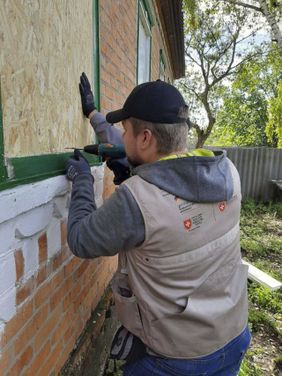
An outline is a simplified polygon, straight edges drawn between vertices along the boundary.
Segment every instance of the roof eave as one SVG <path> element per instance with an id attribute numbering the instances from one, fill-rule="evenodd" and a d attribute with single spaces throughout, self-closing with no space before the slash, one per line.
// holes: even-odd
<path id="1" fill-rule="evenodd" d="M 185 75 L 184 41 L 183 15 L 182 8 L 182 0 L 156 0 L 161 14 L 161 21 L 163 25 L 167 41 L 168 46 L 170 53 L 171 63 L 173 71 L 174 79 L 180 78 Z"/>

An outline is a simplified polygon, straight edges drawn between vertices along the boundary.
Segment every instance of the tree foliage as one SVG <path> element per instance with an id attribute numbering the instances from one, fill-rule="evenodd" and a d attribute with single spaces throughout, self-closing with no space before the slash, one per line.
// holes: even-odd
<path id="1" fill-rule="evenodd" d="M 272 40 L 276 42 L 281 54 L 282 52 L 282 33 L 279 24 L 281 22 L 282 14 L 282 0 L 248 0 L 244 1 L 232 0 L 220 0 L 229 4 L 234 7 L 244 8 L 256 13 L 261 14 L 265 19 L 271 29 L 272 35 Z M 190 14 L 191 19 L 195 20 L 196 16 L 196 10 L 199 2 L 195 0 L 183 0 L 186 8 Z"/>
<path id="2" fill-rule="evenodd" d="M 198 1 L 196 7 L 193 0 L 186 0 L 184 8 L 185 20 L 185 45 L 186 67 L 186 77 L 178 82 L 180 88 L 186 96 L 191 108 L 193 126 L 196 130 L 198 139 L 197 147 L 201 147 L 209 136 L 216 121 L 216 114 L 222 103 L 221 98 L 225 90 L 226 85 L 242 68 L 244 64 L 262 53 L 261 49 L 256 46 L 254 36 L 257 29 L 248 30 L 247 25 L 250 21 L 248 13 L 245 8 L 236 8 L 228 3 L 220 1 L 210 1 L 204 0 Z"/>
<path id="3" fill-rule="evenodd" d="M 280 81 L 277 87 L 277 95 L 274 97 L 269 101 L 268 114 L 268 121 L 266 125 L 266 133 L 268 140 L 273 140 L 273 139 L 277 141 L 277 147 L 282 148 L 282 79 L 280 79 Z"/>
<path id="4" fill-rule="evenodd" d="M 279 50 L 282 55 L 282 33 L 279 24 L 281 22 L 282 12 L 282 0 L 252 0 L 246 1 L 228 0 L 224 0 L 237 7 L 243 7 L 249 9 L 258 13 L 262 14 L 271 29 L 272 35 L 272 41 L 275 41 Z"/>
<path id="5" fill-rule="evenodd" d="M 221 110 L 217 113 L 216 123 L 211 137 L 208 143 L 227 146 L 239 145 L 237 146 L 270 146 L 275 147 L 282 142 L 281 131 L 282 122 L 281 115 L 281 88 L 282 64 L 279 53 L 276 49 L 254 61 L 250 61 L 246 63 L 234 81 L 231 87 L 226 90 Z"/>

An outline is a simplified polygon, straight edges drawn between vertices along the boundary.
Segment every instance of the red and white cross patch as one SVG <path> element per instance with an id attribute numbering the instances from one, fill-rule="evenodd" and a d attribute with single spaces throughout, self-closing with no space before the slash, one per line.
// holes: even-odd
<path id="1" fill-rule="evenodd" d="M 224 202 L 220 202 L 219 204 L 218 202 L 218 207 L 220 212 L 223 212 L 224 211 L 226 207 L 226 203 Z"/>
<path id="2" fill-rule="evenodd" d="M 192 226 L 192 220 L 190 219 L 186 219 L 185 221 L 184 219 L 183 225 L 184 223 L 184 227 L 188 230 L 190 230 Z"/>

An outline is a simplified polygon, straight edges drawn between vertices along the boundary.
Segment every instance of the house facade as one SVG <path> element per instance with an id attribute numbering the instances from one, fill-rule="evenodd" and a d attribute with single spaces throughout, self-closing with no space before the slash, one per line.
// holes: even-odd
<path id="1" fill-rule="evenodd" d="M 171 83 L 184 74 L 183 24 L 180 0 L 62 0 L 58 1 L 32 0 L 3 0 L 0 5 L 0 86 L 1 90 L 0 105 L 0 375 L 57 375 L 69 357 L 116 270 L 117 258 L 111 257 L 92 260 L 81 260 L 73 256 L 68 248 L 66 240 L 66 226 L 71 185 L 64 176 L 64 164 L 70 154 L 67 147 L 78 147 L 97 142 L 88 120 L 83 117 L 78 86 L 80 74 L 84 71 L 91 81 L 97 107 L 104 114 L 123 105 L 125 99 L 136 84 L 152 80 L 161 79 Z M 95 181 L 94 185 L 96 202 L 99 207 L 115 188 L 112 183 L 113 175 L 96 156 L 88 155 Z"/>

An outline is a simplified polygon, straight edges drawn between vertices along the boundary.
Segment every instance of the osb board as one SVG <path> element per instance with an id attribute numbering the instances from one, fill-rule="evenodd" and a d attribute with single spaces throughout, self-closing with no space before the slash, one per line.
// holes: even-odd
<path id="1" fill-rule="evenodd" d="M 11 157 L 59 152 L 65 151 L 65 146 L 82 146 L 93 141 L 93 134 L 88 121 L 82 116 L 80 96 L 78 88 L 79 76 L 83 70 L 92 78 L 93 37 L 92 32 L 92 0 L 62 0 L 58 1 L 44 0 L 0 0 L 0 40 L 1 44 L 0 55 L 0 72 L 3 116 L 4 144 L 6 156 Z"/>

